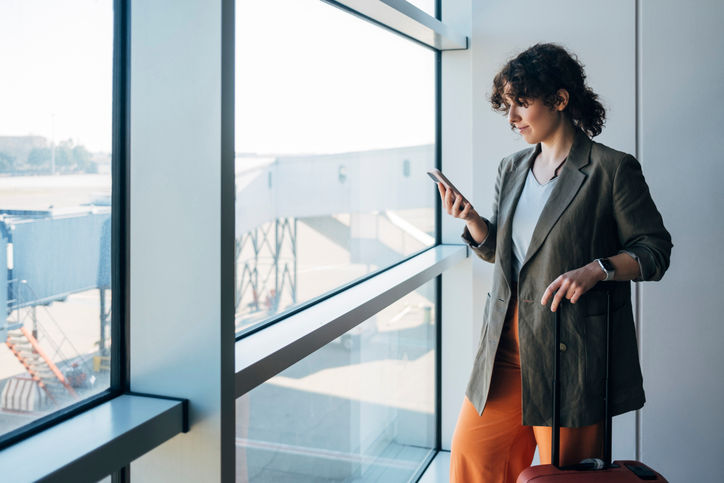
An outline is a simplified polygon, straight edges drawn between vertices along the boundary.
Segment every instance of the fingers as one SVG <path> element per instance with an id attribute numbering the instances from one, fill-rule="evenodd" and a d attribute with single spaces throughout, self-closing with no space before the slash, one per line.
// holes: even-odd
<path id="1" fill-rule="evenodd" d="M 546 289 L 542 297 L 541 302 L 542 305 L 547 305 L 552 295 L 551 311 L 555 312 L 557 309 L 563 298 L 568 292 L 570 288 L 571 281 L 562 275 L 552 282 Z"/>
<path id="2" fill-rule="evenodd" d="M 446 212 L 450 215 L 450 209 L 452 204 L 451 191 L 445 188 L 445 187 L 442 183 L 438 182 L 437 185 L 441 198 L 442 205 Z"/>
<path id="3" fill-rule="evenodd" d="M 469 217 L 472 206 L 470 203 L 464 203 L 464 207 L 460 213 L 459 213 L 458 217 L 466 221 L 468 217 Z"/>
<path id="4" fill-rule="evenodd" d="M 466 220 L 470 215 L 473 209 L 471 204 L 463 199 L 462 195 L 458 193 L 454 193 L 451 189 L 446 189 L 442 183 L 437 182 L 437 187 L 440 194 L 443 208 L 447 213 L 453 217 Z"/>
<path id="5" fill-rule="evenodd" d="M 551 311 L 555 312 L 561 302 L 569 287 L 570 281 L 565 279 L 560 282 L 560 286 L 556 292 L 551 303 Z"/>
<path id="6" fill-rule="evenodd" d="M 455 217 L 458 217 L 464 207 L 463 205 L 464 203 L 462 200 L 462 196 L 458 194 L 459 195 L 456 195 L 453 203 L 451 209 L 451 215 Z"/>
<path id="7" fill-rule="evenodd" d="M 454 193 L 452 189 L 448 189 L 441 183 L 437 182 L 437 187 L 440 194 L 443 209 L 450 215 L 456 218 L 465 219 L 469 216 L 473 208 L 469 202 L 464 201 L 462 195 L 458 193 Z"/>
<path id="8" fill-rule="evenodd" d="M 590 287 L 588 287 L 579 283 L 575 283 L 575 290 L 573 294 L 571 294 L 570 298 L 569 296 L 571 303 L 575 303 L 588 291 Z"/>
<path id="9" fill-rule="evenodd" d="M 564 297 L 574 304 L 587 292 L 591 285 L 589 282 L 581 278 L 581 269 L 570 272 L 568 272 L 560 276 L 549 285 L 542 296 L 541 305 L 547 305 L 548 301 L 553 297 L 551 303 L 551 310 L 555 312 L 562 301 Z"/>
<path id="10" fill-rule="evenodd" d="M 443 184 L 437 181 L 437 187 L 440 194 L 443 209 L 449 214 L 451 214 L 452 198 L 450 190 L 447 190 Z"/>
<path id="11" fill-rule="evenodd" d="M 446 190 L 442 184 L 443 183 L 437 182 L 436 184 L 439 192 L 440 194 L 441 200 L 443 203 L 444 204 L 446 194 Z"/>
<path id="12" fill-rule="evenodd" d="M 550 298 L 556 291 L 560 285 L 561 281 L 561 277 L 556 278 L 546 289 L 542 297 L 541 302 L 542 305 L 547 305 Z"/>
<path id="13" fill-rule="evenodd" d="M 567 291 L 565 295 L 566 299 L 570 300 L 573 304 L 574 303 L 572 299 L 576 294 L 579 290 L 580 288 L 579 284 L 575 282 L 571 282 Z"/>

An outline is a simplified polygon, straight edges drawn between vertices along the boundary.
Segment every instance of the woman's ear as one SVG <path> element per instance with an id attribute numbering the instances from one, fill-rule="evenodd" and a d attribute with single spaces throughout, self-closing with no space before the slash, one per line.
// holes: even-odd
<path id="1" fill-rule="evenodd" d="M 569 92 L 565 89 L 560 89 L 556 92 L 559 98 L 559 102 L 555 105 L 556 110 L 561 111 L 562 111 L 567 107 L 569 100 Z"/>

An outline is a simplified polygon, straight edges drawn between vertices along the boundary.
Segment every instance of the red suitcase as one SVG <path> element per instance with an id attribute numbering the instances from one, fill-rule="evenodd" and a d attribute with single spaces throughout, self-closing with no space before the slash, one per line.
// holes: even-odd
<path id="1" fill-rule="evenodd" d="M 560 316 L 561 304 L 555 313 L 554 364 L 552 452 L 550 465 L 541 465 L 530 467 L 521 472 L 517 479 L 517 483 L 534 482 L 538 483 L 553 482 L 633 482 L 652 481 L 667 482 L 664 477 L 639 461 L 618 460 L 611 463 L 612 431 L 612 419 L 610 415 L 609 400 L 609 388 L 610 354 L 612 350 L 612 325 L 610 321 L 611 291 L 605 288 L 607 296 L 607 315 L 606 319 L 607 341 L 607 368 L 605 380 L 604 451 L 603 460 L 597 459 L 587 459 L 578 464 L 565 467 L 559 466 L 560 414 L 560 384 L 559 380 L 560 364 Z M 606 286 L 605 282 L 598 285 Z"/>

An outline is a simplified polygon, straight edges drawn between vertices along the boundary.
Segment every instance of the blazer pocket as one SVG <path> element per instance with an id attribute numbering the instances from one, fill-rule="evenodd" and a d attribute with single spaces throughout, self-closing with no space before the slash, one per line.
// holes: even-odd
<path id="1" fill-rule="evenodd" d="M 586 317 L 601 316 L 605 316 L 607 309 L 607 297 L 605 291 L 597 290 L 590 290 L 584 294 L 576 305 L 581 305 L 582 314 Z M 625 301 L 617 300 L 616 294 L 612 292 L 612 305 L 611 309 L 612 313 L 619 310 L 626 305 Z"/>
<path id="2" fill-rule="evenodd" d="M 586 382 L 594 388 L 596 394 L 603 392 L 603 385 L 606 369 L 606 319 L 605 296 L 603 314 L 584 316 L 585 340 L 585 362 Z M 614 326 L 618 326 L 617 320 L 622 317 L 622 311 L 627 309 L 626 305 L 611 311 L 611 322 Z M 623 334 L 615 332 L 613 343 L 620 339 Z M 614 347 L 614 349 L 616 356 L 620 356 Z"/>

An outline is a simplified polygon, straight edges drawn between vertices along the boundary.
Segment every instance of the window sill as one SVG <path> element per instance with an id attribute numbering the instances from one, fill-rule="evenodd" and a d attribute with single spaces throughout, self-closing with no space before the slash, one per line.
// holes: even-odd
<path id="1" fill-rule="evenodd" d="M 438 245 L 374 277 L 274 324 L 237 341 L 235 345 L 236 393 L 237 398 L 345 333 L 397 300 L 453 266 L 468 256 L 468 248 L 464 245 Z"/>
<path id="2" fill-rule="evenodd" d="M 176 435 L 187 430 L 188 413 L 186 400 L 126 393 L 53 427 L 26 439 L 0 452 L 0 465 L 3 469 L 3 481 L 75 481 L 79 480 L 96 481 L 121 468 L 140 456 Z"/>

